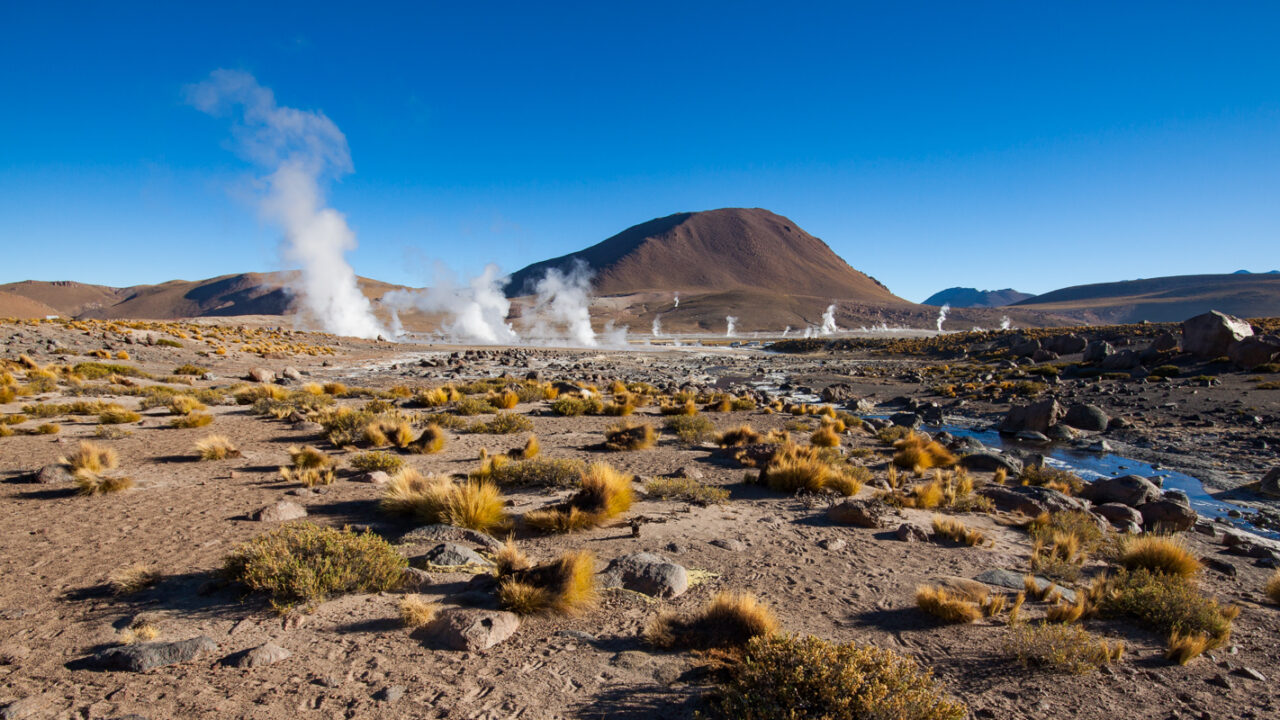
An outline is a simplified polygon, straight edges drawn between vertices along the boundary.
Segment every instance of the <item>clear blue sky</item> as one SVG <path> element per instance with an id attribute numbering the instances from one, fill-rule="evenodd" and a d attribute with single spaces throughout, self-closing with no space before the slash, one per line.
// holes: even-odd
<path id="1" fill-rule="evenodd" d="M 737 3 L 345 3 L 243 3 L 27 2 L 0 3 L 0 281 L 68 279 L 119 286 L 278 268 L 277 235 L 237 190 L 254 169 L 232 150 L 228 124 L 185 105 L 182 90 L 220 68 L 248 71 L 284 105 L 325 112 L 347 136 L 355 171 L 331 187 L 330 204 L 345 214 L 361 245 L 349 258 L 359 274 L 411 285 L 427 284 L 435 259 L 469 275 L 494 260 L 507 270 L 595 243 L 629 225 L 673 212 L 731 206 L 769 207 L 826 241 L 845 259 L 912 301 L 953 284 L 1043 292 L 1064 285 L 1171 274 L 1273 269 L 1280 259 L 1280 3 L 1133 2 Z"/>

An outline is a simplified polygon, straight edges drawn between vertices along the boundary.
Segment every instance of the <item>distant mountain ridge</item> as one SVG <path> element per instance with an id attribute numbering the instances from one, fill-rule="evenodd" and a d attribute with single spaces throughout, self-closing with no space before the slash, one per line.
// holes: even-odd
<path id="1" fill-rule="evenodd" d="M 877 281 L 850 266 L 822 241 L 801 229 L 790 219 L 761 208 L 729 208 L 706 211 L 678 213 L 638 224 L 581 251 L 529 265 L 511 275 L 506 294 L 513 297 L 529 294 L 550 268 L 568 271 L 581 262 L 593 271 L 593 287 L 599 295 L 618 295 L 654 291 L 696 293 L 749 291 L 893 305 L 910 305 Z"/>
<path id="2" fill-rule="evenodd" d="M 925 300 L 922 304 L 933 306 L 949 305 L 953 307 L 1001 307 L 1034 297 L 1033 295 L 1011 289 L 995 290 L 979 290 L 975 288 L 961 287 L 952 287 L 936 293 Z"/>
<path id="3" fill-rule="evenodd" d="M 1176 322 L 1213 309 L 1244 318 L 1280 316 L 1280 274 L 1234 274 L 1172 276 L 1067 287 L 1024 300 L 1008 307 L 1064 315 L 1092 323 Z"/>

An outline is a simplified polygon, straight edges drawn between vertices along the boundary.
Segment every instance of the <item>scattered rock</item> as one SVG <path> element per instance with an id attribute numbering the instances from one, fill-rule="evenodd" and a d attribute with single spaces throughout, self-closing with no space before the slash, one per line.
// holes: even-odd
<path id="1" fill-rule="evenodd" d="M 1139 353 L 1133 350 L 1124 350 L 1109 355 L 1100 362 L 1099 367 L 1104 370 L 1114 371 L 1131 370 L 1138 367 L 1141 363 L 1141 357 Z"/>
<path id="2" fill-rule="evenodd" d="M 31 650 L 26 646 L 21 644 L 11 643 L 0 645 L 0 665 L 15 665 L 29 657 Z"/>
<path id="3" fill-rule="evenodd" d="M 817 542 L 818 546 L 831 552 L 838 552 L 844 550 L 847 546 L 846 540 L 825 538 Z"/>
<path id="4" fill-rule="evenodd" d="M 383 471 L 373 471 L 362 473 L 352 478 L 352 481 L 370 483 L 376 485 L 386 485 L 390 480 L 390 475 Z"/>
<path id="5" fill-rule="evenodd" d="M 607 588 L 622 588 L 658 598 L 673 598 L 681 595 L 688 589 L 688 576 L 685 568 L 661 556 L 648 553 L 637 553 L 614 559 L 600 576 L 601 586 Z"/>
<path id="6" fill-rule="evenodd" d="M 746 549 L 746 545 L 742 542 L 734 539 L 717 539 L 711 541 L 710 544 L 719 548 L 733 552 L 740 552 Z"/>
<path id="7" fill-rule="evenodd" d="M 43 696 L 33 695 L 7 704 L 0 708 L 0 720 L 20 720 L 31 717 L 45 709 L 46 705 Z"/>
<path id="8" fill-rule="evenodd" d="M 234 654 L 223 660 L 224 665 L 242 668 L 251 668 L 264 666 L 276 663 L 291 657 L 292 652 L 271 642 L 268 642 L 257 647 Z"/>
<path id="9" fill-rule="evenodd" d="M 846 403 L 855 399 L 856 394 L 855 388 L 848 384 L 842 383 L 837 383 L 822 389 L 821 396 L 824 402 L 833 403 Z"/>
<path id="10" fill-rule="evenodd" d="M 1015 405 L 1010 409 L 999 428 L 1001 432 L 1013 434 L 1025 430 L 1043 433 L 1047 432 L 1050 427 L 1058 423 L 1064 414 L 1063 409 L 1056 399 L 1049 399 L 1026 405 Z"/>
<path id="11" fill-rule="evenodd" d="M 281 376 L 284 378 L 295 381 L 303 381 L 303 374 L 296 368 L 291 366 L 287 366 L 281 371 Z"/>
<path id="12" fill-rule="evenodd" d="M 923 528 L 911 523 L 904 522 L 895 530 L 894 534 L 897 539 L 904 542 L 923 542 L 929 540 L 929 533 Z"/>
<path id="13" fill-rule="evenodd" d="M 1024 464 L 1016 458 L 994 451 L 982 451 L 964 455 L 960 460 L 960 464 L 967 469 L 991 472 L 1003 469 L 1012 476 L 1021 473 Z"/>
<path id="14" fill-rule="evenodd" d="M 889 509 L 882 501 L 873 499 L 862 499 L 848 498 L 830 507 L 827 512 L 829 519 L 836 523 L 844 525 L 852 525 L 863 528 L 878 529 L 886 526 L 885 516 L 889 513 Z"/>
<path id="15" fill-rule="evenodd" d="M 702 480 L 705 476 L 701 470 L 695 466 L 682 466 L 668 476 L 670 477 L 682 477 L 697 480 Z"/>
<path id="16" fill-rule="evenodd" d="M 1118 503 L 1134 508 L 1161 498 L 1160 489 L 1148 479 L 1135 475 L 1099 478 L 1085 485 L 1079 495 L 1096 504 Z"/>
<path id="17" fill-rule="evenodd" d="M 186 640 L 173 642 L 155 642 L 115 647 L 99 652 L 91 658 L 91 664 L 102 669 L 142 672 L 155 668 L 191 661 L 207 653 L 216 652 L 218 647 L 215 641 L 205 635 Z"/>
<path id="18" fill-rule="evenodd" d="M 1027 430 L 1023 430 L 1018 432 L 1015 436 L 1017 440 L 1024 442 L 1040 444 L 1047 444 L 1052 441 L 1050 437 L 1043 433 L 1037 431 Z M 1054 426 L 1050 430 L 1051 433 L 1060 426 Z"/>
<path id="19" fill-rule="evenodd" d="M 422 569 L 411 567 L 407 567 L 404 571 L 404 587 L 408 590 L 420 590 L 433 584 L 433 580 L 430 573 Z"/>
<path id="20" fill-rule="evenodd" d="M 402 698 L 406 691 L 403 686 L 395 685 L 384 687 L 373 695 L 374 699 L 381 702 L 393 703 Z"/>
<path id="21" fill-rule="evenodd" d="M 1271 362 L 1280 356 L 1280 337 L 1269 335 L 1248 337 L 1232 344 L 1228 347 L 1227 354 L 1233 363 L 1247 370 L 1251 370 L 1257 367 Z"/>
<path id="22" fill-rule="evenodd" d="M 64 484 L 72 482 L 74 478 L 71 472 L 64 466 L 60 464 L 50 464 L 39 469 L 33 476 L 34 482 L 42 484 Z"/>
<path id="23" fill-rule="evenodd" d="M 1025 573 L 999 569 L 989 569 L 978 575 L 975 579 L 985 584 L 1020 591 L 1025 587 Z M 1038 588 L 1042 591 L 1052 585 L 1056 587 L 1062 598 L 1068 602 L 1075 602 L 1076 598 L 1075 592 L 1069 588 L 1059 586 L 1045 578 L 1036 576 L 1035 581 Z"/>
<path id="24" fill-rule="evenodd" d="M 413 545 L 419 545 L 443 543 L 469 543 L 494 550 L 501 548 L 504 544 L 484 532 L 443 524 L 434 524 L 417 528 L 404 535 L 400 540 L 400 544 Z"/>
<path id="25" fill-rule="evenodd" d="M 1127 530 L 1132 526 L 1140 527 L 1143 522 L 1143 515 L 1133 507 L 1120 503 L 1109 502 L 1094 506 L 1093 511 L 1115 527 Z"/>
<path id="26" fill-rule="evenodd" d="M 414 559 L 415 563 L 436 566 L 453 567 L 471 565 L 475 565 L 487 567 L 492 566 L 492 562 L 467 547 L 453 543 L 446 542 L 435 546 L 425 554 Z"/>
<path id="27" fill-rule="evenodd" d="M 1187 505 L 1166 497 L 1158 500 L 1140 505 L 1137 509 L 1143 516 L 1143 526 L 1149 530 L 1160 531 L 1186 531 L 1194 526 L 1198 518 L 1198 514 Z"/>
<path id="28" fill-rule="evenodd" d="M 998 509 L 1013 512 L 1020 512 L 1032 518 L 1043 512 L 1053 512 L 1069 510 L 1089 510 L 1089 504 L 1077 498 L 1071 497 L 1052 489 L 1036 486 L 1014 486 L 986 485 L 978 491 L 980 495 L 990 498 Z"/>
<path id="29" fill-rule="evenodd" d="M 253 513 L 253 519 L 262 522 L 283 522 L 307 517 L 307 511 L 302 505 L 286 500 L 282 500 L 267 506 Z"/>
<path id="30" fill-rule="evenodd" d="M 923 423 L 922 419 L 917 413 L 911 412 L 894 413 L 890 418 L 892 425 L 914 429 L 918 428 Z"/>
<path id="31" fill-rule="evenodd" d="M 1060 355 L 1065 355 L 1079 353 L 1083 351 L 1087 345 L 1085 338 L 1075 334 L 1065 334 L 1048 338 L 1044 340 L 1042 346 L 1047 350 Z"/>
<path id="32" fill-rule="evenodd" d="M 520 626 L 519 616 L 509 612 L 467 608 L 447 609 L 420 631 L 427 644 L 443 648 L 464 651 L 480 651 L 488 649 L 504 641 L 513 635 Z"/>
<path id="33" fill-rule="evenodd" d="M 1253 335 L 1252 329 L 1247 321 L 1216 311 L 1212 311 L 1186 320 L 1182 324 L 1182 346 L 1185 351 L 1202 358 L 1214 358 L 1226 355 L 1231 344 Z"/>
<path id="34" fill-rule="evenodd" d="M 1113 353 L 1113 347 L 1105 341 L 1099 340 L 1092 340 L 1087 346 L 1083 352 L 1082 359 L 1086 362 L 1092 362 L 1097 363 L 1102 361 Z"/>
<path id="35" fill-rule="evenodd" d="M 1259 490 L 1263 493 L 1268 495 L 1280 497 L 1280 466 L 1276 466 L 1266 473 L 1260 481 Z"/>
<path id="36" fill-rule="evenodd" d="M 1103 410 L 1095 405 L 1078 403 L 1069 407 L 1063 419 L 1063 423 L 1080 430 L 1099 432 L 1106 430 L 1110 419 Z"/>
<path id="37" fill-rule="evenodd" d="M 250 370 L 247 375 L 247 379 L 251 380 L 255 382 L 264 383 L 274 382 L 276 376 L 273 370 L 259 367 Z"/>

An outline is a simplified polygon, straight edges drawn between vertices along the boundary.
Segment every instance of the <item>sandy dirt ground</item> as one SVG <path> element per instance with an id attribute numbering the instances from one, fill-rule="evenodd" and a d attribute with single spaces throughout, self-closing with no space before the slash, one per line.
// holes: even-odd
<path id="1" fill-rule="evenodd" d="M 1233 568 L 1202 571 L 1203 591 L 1241 609 L 1228 644 L 1182 667 L 1164 660 L 1165 637 L 1121 619 L 1090 619 L 1089 630 L 1127 645 L 1125 657 L 1099 672 L 1077 676 L 1021 666 L 1007 650 L 1008 622 L 998 617 L 963 625 L 942 625 L 915 607 L 915 587 L 941 577 L 971 578 L 992 567 L 1026 572 L 1032 548 L 1026 533 L 986 513 L 960 515 L 992 540 L 978 548 L 897 540 L 892 530 L 904 521 L 928 528 L 932 511 L 903 509 L 881 530 L 836 525 L 827 518 L 828 498 L 784 495 L 747 482 L 733 455 L 708 444 L 689 446 L 665 431 L 654 448 L 621 454 L 602 448 L 603 431 L 616 417 L 555 417 L 541 400 L 514 408 L 531 419 L 544 457 L 607 461 L 643 480 L 683 470 L 730 492 L 729 501 L 708 506 L 641 498 L 622 521 L 572 535 L 516 534 L 533 560 L 550 560 L 567 550 L 591 550 L 601 570 L 610 559 L 641 551 L 656 553 L 697 572 L 690 591 L 670 601 L 624 591 L 604 591 L 598 606 L 574 617 L 527 617 L 514 637 L 484 652 L 433 649 L 398 620 L 399 592 L 336 597 L 308 611 L 278 615 L 257 598 L 216 581 L 224 558 L 238 545 L 275 527 L 251 518 L 255 511 L 285 498 L 301 504 L 317 524 L 368 527 L 395 542 L 414 527 L 378 512 L 379 486 L 342 474 L 334 484 L 307 492 L 277 474 L 292 444 L 323 444 L 314 428 L 256 415 L 246 405 L 215 405 L 207 428 L 175 429 L 165 407 L 148 409 L 117 438 L 97 440 L 115 449 L 135 489 L 85 498 L 68 483 L 36 483 L 30 476 L 100 433 L 97 417 L 61 416 L 18 423 L 0 442 L 0 702 L 8 718 L 691 718 L 713 686 L 695 654 L 654 650 L 642 638 L 643 628 L 664 609 L 692 611 L 721 590 L 750 590 L 775 610 L 784 631 L 895 649 L 931 666 L 944 688 L 983 718 L 1266 718 L 1280 716 L 1280 610 L 1262 595 L 1270 562 L 1226 555 L 1218 538 L 1192 531 L 1183 535 L 1191 550 Z M 185 340 L 180 348 L 147 343 L 165 331 L 47 324 L 0 325 L 5 359 L 26 355 L 39 365 L 84 363 L 90 350 L 127 351 L 127 363 L 169 383 L 176 366 L 192 362 L 208 370 L 192 387 L 229 388 L 253 368 L 297 368 L 303 381 L 387 389 L 398 384 L 418 388 L 493 376 L 599 383 L 644 380 L 668 392 L 686 386 L 747 392 L 763 383 L 802 393 L 841 381 L 874 404 L 903 398 L 944 404 L 948 415 L 989 423 L 1009 404 L 939 398 L 921 371 L 942 361 L 914 357 L 788 356 L 750 349 L 600 351 L 536 349 L 491 350 L 398 345 L 283 332 L 267 353 L 204 354 L 212 344 Z M 1054 389 L 1062 398 L 1091 401 L 1134 422 L 1131 429 L 1107 434 L 1115 443 L 1204 477 L 1215 492 L 1274 510 L 1277 502 L 1242 490 L 1274 462 L 1276 395 L 1242 373 L 1221 373 L 1220 385 L 1064 382 Z M 208 635 L 219 648 L 192 661 L 139 673 L 94 669 L 85 658 L 122 642 L 122 630 L 144 621 L 158 628 L 160 642 Z M 441 454 L 403 456 L 410 466 L 439 474 L 464 474 L 478 467 L 480 453 L 520 446 L 529 433 L 499 436 L 451 431 Z M 868 432 L 852 429 L 841 444 L 880 478 L 892 451 Z M 160 582 L 136 594 L 114 595 L 106 581 L 112 570 L 142 562 L 160 572 Z M 784 428 L 795 417 L 761 410 L 706 414 L 721 431 L 746 422 L 761 431 Z M 284 661 L 249 669 L 227 666 L 222 659 L 270 641 L 293 653 Z M 441 572 L 419 592 L 447 606 L 470 587 L 473 574 Z M 239 459 L 199 462 L 193 444 L 211 433 L 226 435 L 244 452 Z M 567 490 L 524 489 L 508 491 L 513 516 L 565 497 Z M 15 416 L 31 403 L 73 401 L 63 384 L 55 390 L 12 400 L 0 412 Z M 653 406 L 639 408 L 632 419 L 663 425 Z M 42 421 L 60 425 L 57 435 L 25 434 Z M 94 396 L 134 409 L 137 396 Z M 1029 602 L 1024 613 L 1033 620 L 1044 614 L 1045 604 Z M 332 348 L 332 354 L 299 354 L 301 346 Z M 430 546 L 399 545 L 412 558 Z M 636 537 L 628 520 L 645 518 Z"/>

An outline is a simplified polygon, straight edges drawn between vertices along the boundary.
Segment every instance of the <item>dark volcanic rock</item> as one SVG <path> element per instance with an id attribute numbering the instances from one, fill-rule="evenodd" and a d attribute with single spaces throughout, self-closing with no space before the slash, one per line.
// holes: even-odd
<path id="1" fill-rule="evenodd" d="M 1082 500 L 1068 496 L 1058 491 L 1038 486 L 1005 486 L 992 484 L 982 487 L 978 493 L 992 500 L 998 509 L 1013 512 L 1020 512 L 1033 518 L 1043 512 L 1053 512 L 1069 510 L 1089 510 L 1089 504 Z"/>
<path id="2" fill-rule="evenodd" d="M 993 472 L 999 469 L 1003 469 L 1010 474 L 1019 474 L 1022 470 L 1023 464 L 1018 458 L 992 451 L 983 451 L 964 455 L 960 460 L 960 464 L 968 469 Z"/>
<path id="3" fill-rule="evenodd" d="M 1110 478 L 1098 478 L 1085 486 L 1080 495 L 1096 504 L 1118 503 L 1134 508 L 1160 498 L 1160 489 L 1151 481 L 1135 474 Z"/>
<path id="4" fill-rule="evenodd" d="M 1016 433 L 1026 430 L 1035 432 L 1046 433 L 1050 427 L 1058 423 L 1064 414 L 1064 410 L 1055 399 L 1048 399 L 1027 405 L 1015 405 L 1010 409 L 1000 427 L 1000 431 L 1006 433 Z"/>
<path id="5" fill-rule="evenodd" d="M 91 657 L 91 665 L 104 669 L 143 672 L 154 668 L 191 661 L 206 653 L 215 652 L 218 647 L 216 642 L 207 636 L 200 636 L 186 640 L 173 642 L 155 642 L 109 648 Z"/>
<path id="6" fill-rule="evenodd" d="M 1247 321 L 1216 311 L 1209 312 L 1186 320 L 1182 323 L 1183 340 L 1181 345 L 1185 351 L 1202 358 L 1214 358 L 1226 355 L 1231 344 L 1253 335 L 1252 329 Z"/>
<path id="7" fill-rule="evenodd" d="M 1062 422 L 1072 427 L 1080 430 L 1101 432 L 1107 429 L 1109 418 L 1103 410 L 1095 405 L 1078 403 L 1071 406 L 1067 411 Z"/>

